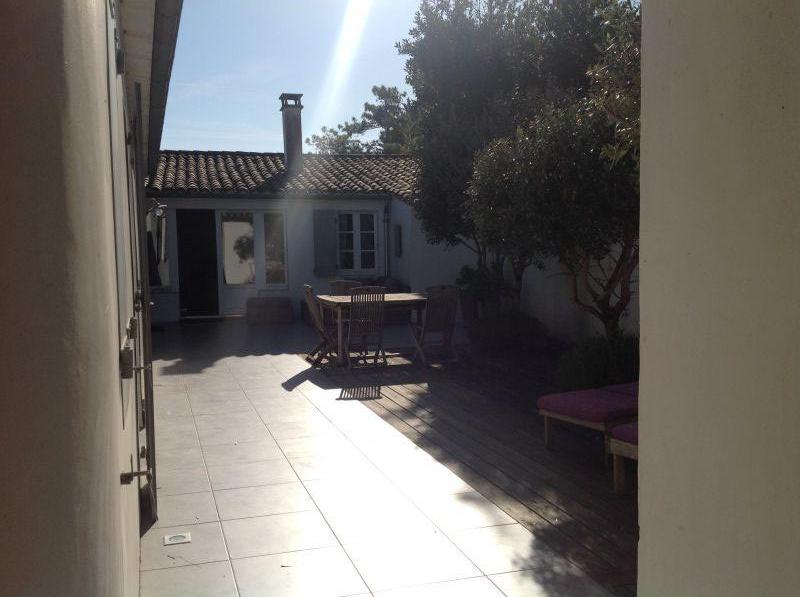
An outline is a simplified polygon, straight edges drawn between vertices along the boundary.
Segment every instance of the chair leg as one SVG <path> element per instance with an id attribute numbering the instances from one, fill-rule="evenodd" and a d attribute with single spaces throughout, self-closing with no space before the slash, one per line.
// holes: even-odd
<path id="1" fill-rule="evenodd" d="M 307 362 L 311 362 L 315 360 L 314 358 L 316 354 L 320 352 L 325 345 L 326 344 L 324 341 L 317 344 L 312 351 L 310 351 L 306 358 Z"/>
<path id="2" fill-rule="evenodd" d="M 613 456 L 613 482 L 614 490 L 617 495 L 623 494 L 625 489 L 625 464 L 624 457 L 615 453 Z"/>

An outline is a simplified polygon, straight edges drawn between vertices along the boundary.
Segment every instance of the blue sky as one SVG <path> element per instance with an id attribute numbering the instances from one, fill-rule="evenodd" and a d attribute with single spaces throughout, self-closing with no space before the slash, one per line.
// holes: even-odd
<path id="1" fill-rule="evenodd" d="M 220 149 L 250 151 L 283 151 L 278 95 L 283 92 L 303 92 L 303 134 L 305 139 L 324 125 L 334 125 L 352 116 L 360 115 L 364 102 L 372 98 L 370 88 L 375 84 L 396 85 L 405 90 L 404 58 L 397 54 L 394 43 L 407 36 L 420 0 L 184 0 L 169 93 L 161 148 L 178 149 Z"/>

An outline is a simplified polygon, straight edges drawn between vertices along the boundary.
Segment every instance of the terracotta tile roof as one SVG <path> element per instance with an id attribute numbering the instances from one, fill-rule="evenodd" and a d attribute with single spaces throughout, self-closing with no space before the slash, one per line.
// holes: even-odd
<path id="1" fill-rule="evenodd" d="M 338 155 L 304 154 L 301 170 L 293 175 L 287 175 L 282 153 L 261 153 L 214 151 L 186 151 L 164 150 L 160 154 L 154 174 L 148 182 L 147 193 L 151 196 L 211 197 L 256 197 L 283 193 L 314 194 L 390 194 L 405 200 L 411 200 L 415 191 L 416 165 L 410 156 L 364 154 Z"/>

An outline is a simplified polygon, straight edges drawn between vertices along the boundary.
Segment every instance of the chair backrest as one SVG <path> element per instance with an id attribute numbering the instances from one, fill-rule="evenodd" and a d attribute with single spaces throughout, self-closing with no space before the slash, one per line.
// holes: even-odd
<path id="1" fill-rule="evenodd" d="M 380 334 L 383 328 L 384 312 L 384 304 L 386 291 L 385 287 L 377 286 L 363 286 L 354 288 L 350 291 L 351 301 L 349 315 L 350 337 L 371 334 Z"/>
<path id="2" fill-rule="evenodd" d="M 454 286 L 443 285 L 430 287 L 426 289 L 427 299 L 425 310 L 425 319 L 424 324 L 426 332 L 435 332 L 452 333 L 455 325 L 459 294 L 459 289 Z"/>
<path id="3" fill-rule="evenodd" d="M 361 282 L 353 280 L 334 280 L 330 282 L 331 294 L 336 296 L 340 296 L 347 295 L 353 289 L 361 286 Z"/>
<path id="4" fill-rule="evenodd" d="M 312 323 L 319 334 L 324 337 L 326 334 L 318 302 L 311 286 L 307 284 L 304 284 L 304 294 L 306 303 Z"/>

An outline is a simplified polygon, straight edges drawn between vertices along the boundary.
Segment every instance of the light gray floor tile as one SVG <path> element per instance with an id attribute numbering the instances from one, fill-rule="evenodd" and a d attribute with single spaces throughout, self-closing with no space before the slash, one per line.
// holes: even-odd
<path id="1" fill-rule="evenodd" d="M 208 491 L 211 489 L 205 467 L 199 466 L 200 467 L 183 468 L 179 467 L 163 468 L 157 469 L 157 488 L 159 496 L 164 495 L 173 495 Z"/>
<path id="2" fill-rule="evenodd" d="M 154 411 L 155 415 L 159 420 L 177 417 L 191 417 L 192 413 L 187 398 L 185 394 L 175 395 L 160 396 L 154 400 Z"/>
<path id="3" fill-rule="evenodd" d="M 422 537 L 412 537 L 402 540 L 390 535 L 381 540 L 343 546 L 372 591 L 379 591 L 408 586 L 479 576 L 481 572 L 441 534 Z"/>
<path id="4" fill-rule="evenodd" d="M 508 597 L 610 597 L 612 596 L 599 585 L 581 573 L 578 569 L 573 567 L 569 570 L 557 565 L 555 561 L 551 562 L 542 561 L 536 569 L 493 575 L 489 577 L 503 592 Z"/>
<path id="5" fill-rule="evenodd" d="M 333 502 L 316 502 L 339 539 L 344 543 L 350 543 L 379 540 L 386 537 L 392 537 L 398 540 L 417 538 L 422 541 L 429 537 L 437 534 L 437 530 L 431 522 L 412 505 L 399 499 L 364 499 L 354 493 L 350 500 Z"/>
<path id="6" fill-rule="evenodd" d="M 208 473 L 214 490 L 294 482 L 298 481 L 298 478 L 285 458 L 254 462 L 212 466 L 208 466 Z"/>
<path id="7" fill-rule="evenodd" d="M 203 447 L 203 452 L 207 466 L 213 466 L 237 464 L 283 458 L 282 452 L 275 441 L 270 438 L 253 442 L 242 442 L 212 445 Z"/>
<path id="8" fill-rule="evenodd" d="M 195 417 L 200 443 L 204 446 L 253 441 L 264 441 L 271 438 L 266 428 L 255 411 L 247 412 L 232 412 L 214 415 L 201 415 Z"/>
<path id="9" fill-rule="evenodd" d="M 551 551 L 537 540 L 532 533 L 519 524 L 479 528 L 452 533 L 450 537 L 469 558 L 486 574 L 491 574 L 523 570 L 533 567 L 536 560 L 554 557 Z"/>
<path id="10" fill-rule="evenodd" d="M 275 440 L 282 449 L 287 457 L 299 457 L 310 456 L 318 454 L 328 454 L 334 451 L 350 450 L 354 449 L 352 445 L 342 435 L 335 431 L 329 433 L 306 437 L 294 438 L 284 438 Z"/>
<path id="11" fill-rule="evenodd" d="M 174 568 L 146 571 L 142 571 L 140 575 L 140 597 L 238 597 L 230 562 L 224 561 Z"/>
<path id="12" fill-rule="evenodd" d="M 344 483 L 346 479 L 356 477 L 367 477 L 371 475 L 379 475 L 380 473 L 364 456 L 354 451 L 348 452 L 338 451 L 324 454 L 317 454 L 309 456 L 289 458 L 290 463 L 301 480 L 306 481 L 325 479 L 341 479 Z"/>
<path id="13" fill-rule="evenodd" d="M 212 492 L 205 492 L 176 495 L 159 495 L 158 504 L 158 518 L 157 527 L 167 527 L 185 524 L 195 524 L 218 521 L 217 510 Z"/>
<path id="14" fill-rule="evenodd" d="M 193 417 L 172 417 L 168 418 L 159 418 L 155 433 L 156 445 L 158 450 L 178 450 L 192 448 L 200 444 L 199 443 Z"/>
<path id="15" fill-rule="evenodd" d="M 158 444 L 156 448 L 156 461 L 159 474 L 163 470 L 178 468 L 196 468 L 204 466 L 203 454 L 199 444 L 189 448 L 173 450 L 165 450 Z"/>
<path id="16" fill-rule="evenodd" d="M 308 421 L 277 423 L 268 423 L 267 425 L 271 433 L 276 440 L 297 438 L 304 437 L 311 437 L 330 434 L 336 430 L 331 423 L 325 419 L 321 418 Z"/>
<path id="17" fill-rule="evenodd" d="M 250 403 L 246 398 L 243 392 L 239 391 L 238 392 L 222 393 L 205 393 L 198 395 L 190 395 L 189 400 L 192 412 L 194 416 L 223 414 L 235 412 L 254 412 Z"/>
<path id="18" fill-rule="evenodd" d="M 235 569 L 241 597 L 340 597 L 362 593 L 367 590 L 363 582 L 347 557 L 340 547 L 333 547 L 234 560 L 233 565 Z"/>
<path id="19" fill-rule="evenodd" d="M 502 592 L 485 577 L 473 578 L 429 584 L 411 587 L 407 587 L 375 593 L 375 597 L 503 597 Z"/>
<path id="20" fill-rule="evenodd" d="M 147 570 L 181 566 L 188 566 L 208 562 L 223 561 L 228 559 L 220 523 L 214 523 L 154 528 L 150 529 L 141 540 L 141 559 L 140 570 Z M 169 534 L 186 533 L 191 533 L 191 542 L 186 544 L 164 545 L 164 536 Z"/>
<path id="21" fill-rule="evenodd" d="M 258 413 L 266 424 L 271 424 L 293 422 L 302 422 L 311 420 L 315 418 L 324 418 L 312 405 L 274 405 L 255 402 L 254 405 Z"/>
<path id="22" fill-rule="evenodd" d="M 231 559 L 281 553 L 332 546 L 336 544 L 336 540 L 321 515 L 315 511 L 311 511 L 224 521 L 223 526 Z"/>
<path id="23" fill-rule="evenodd" d="M 458 530 L 508 524 L 512 524 L 516 521 L 490 501 L 477 492 L 466 492 L 454 494 L 437 494 L 428 496 L 415 500 L 416 505 L 441 528 L 446 531 Z"/>
<path id="24" fill-rule="evenodd" d="M 301 483 L 286 483 L 282 484 L 224 490 L 215 491 L 215 496 L 220 515 L 223 520 L 261 516 L 310 510 L 315 510 L 316 507 Z"/>

